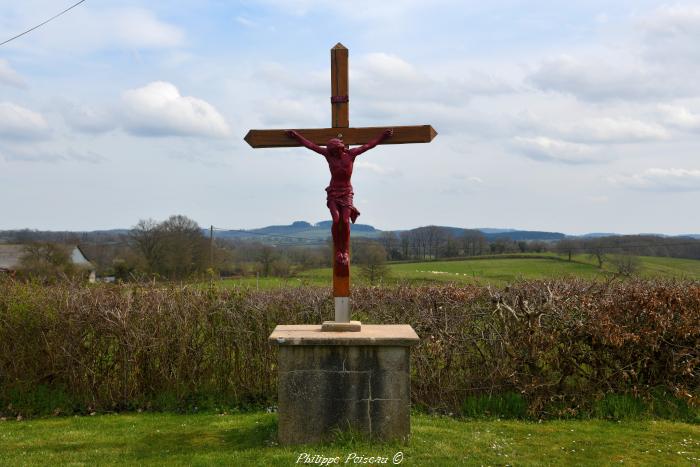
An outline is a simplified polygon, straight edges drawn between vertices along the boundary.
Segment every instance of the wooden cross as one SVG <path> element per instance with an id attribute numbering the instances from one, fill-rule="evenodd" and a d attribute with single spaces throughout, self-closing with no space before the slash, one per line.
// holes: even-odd
<path id="1" fill-rule="evenodd" d="M 340 138 L 345 145 L 362 145 L 371 141 L 388 128 L 393 130 L 393 135 L 381 144 L 429 143 L 438 133 L 429 125 L 381 127 L 362 127 L 350 128 L 349 123 L 349 94 L 348 49 L 339 43 L 331 49 L 331 92 L 332 128 L 296 129 L 295 131 L 308 140 L 320 146 L 326 144 L 331 138 Z M 334 261 L 333 276 L 333 293 L 335 300 L 335 323 L 350 323 L 349 305 L 350 283 L 349 265 L 343 266 Z M 286 129 L 271 130 L 250 130 L 244 139 L 252 148 L 292 147 L 302 145 L 295 139 L 289 137 Z"/>

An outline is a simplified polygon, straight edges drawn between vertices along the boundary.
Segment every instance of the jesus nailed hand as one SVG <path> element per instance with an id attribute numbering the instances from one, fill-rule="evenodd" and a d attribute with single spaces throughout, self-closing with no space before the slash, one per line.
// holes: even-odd
<path id="1" fill-rule="evenodd" d="M 393 135 L 393 129 L 386 129 L 379 135 L 365 144 L 356 148 L 350 149 L 338 138 L 333 138 L 328 141 L 325 148 L 305 138 L 295 130 L 286 131 L 288 136 L 295 139 L 303 146 L 325 157 L 331 173 L 331 180 L 327 189 L 327 204 L 333 220 L 332 233 L 335 249 L 335 260 L 337 265 L 346 268 L 349 264 L 349 254 L 350 222 L 354 223 L 356 219 L 360 214 L 353 204 L 353 191 L 351 180 L 355 158 L 368 150 L 373 148 Z"/>

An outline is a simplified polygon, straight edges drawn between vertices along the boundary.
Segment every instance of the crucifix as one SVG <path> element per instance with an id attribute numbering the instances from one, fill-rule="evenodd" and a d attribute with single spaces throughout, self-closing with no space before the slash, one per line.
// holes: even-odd
<path id="1" fill-rule="evenodd" d="M 359 213 L 353 204 L 353 193 L 350 181 L 355 158 L 364 152 L 380 144 L 428 143 L 438 134 L 430 125 L 382 127 L 349 127 L 349 98 L 348 49 L 339 43 L 331 49 L 331 93 L 332 127 L 315 129 L 273 130 L 250 130 L 244 139 L 252 148 L 265 148 L 303 146 L 326 157 L 332 177 L 327 192 L 327 205 L 332 215 L 333 261 L 333 293 L 335 304 L 335 321 L 324 323 L 323 330 L 334 331 L 360 331 L 360 322 L 350 322 L 349 298 L 350 294 L 350 222 L 354 223 Z M 360 145 L 350 150 L 349 145 Z"/>

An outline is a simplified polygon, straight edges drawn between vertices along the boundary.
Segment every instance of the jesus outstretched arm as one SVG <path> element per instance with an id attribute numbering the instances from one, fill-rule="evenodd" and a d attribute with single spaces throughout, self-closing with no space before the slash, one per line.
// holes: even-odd
<path id="1" fill-rule="evenodd" d="M 324 156 L 324 157 L 328 155 L 326 150 L 320 146 L 305 138 L 295 130 L 287 130 L 287 136 L 297 139 L 301 145 L 320 154 Z"/>
<path id="2" fill-rule="evenodd" d="M 356 157 L 365 152 L 375 147 L 389 137 L 393 136 L 393 129 L 386 129 L 378 136 L 372 140 L 365 144 L 359 147 L 349 150 L 349 154 Z"/>

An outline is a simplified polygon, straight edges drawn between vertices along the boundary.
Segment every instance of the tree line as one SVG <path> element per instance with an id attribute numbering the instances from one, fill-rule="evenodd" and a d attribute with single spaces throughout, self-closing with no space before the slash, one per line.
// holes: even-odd
<path id="1" fill-rule="evenodd" d="M 31 245 L 40 242 L 59 244 L 78 244 L 97 268 L 98 275 L 124 281 L 150 279 L 178 280 L 218 276 L 268 276 L 289 277 L 300 271 L 331 266 L 331 239 L 320 245 L 275 245 L 254 240 L 218 238 L 207 235 L 198 223 L 184 215 L 174 215 L 162 221 L 150 219 L 139 220 L 130 230 L 82 233 L 66 232 L 39 232 L 26 230 L 3 233 L 6 240 Z M 555 253 L 570 261 L 582 254 L 595 261 L 601 269 L 607 263 L 623 274 L 633 274 L 639 265 L 637 255 L 700 259 L 700 239 L 643 235 L 613 236 L 594 238 L 569 237 L 556 241 L 513 240 L 504 236 L 492 238 L 477 230 L 460 230 L 435 226 L 427 226 L 400 232 L 384 231 L 377 238 L 354 237 L 351 244 L 352 262 L 369 281 L 374 283 L 387 275 L 387 261 L 424 261 L 490 255 L 530 253 Z M 42 263 L 37 257 L 49 249 L 36 247 L 27 249 L 35 256 L 25 260 L 36 271 Z M 56 268 L 56 261 L 44 261 Z"/>

